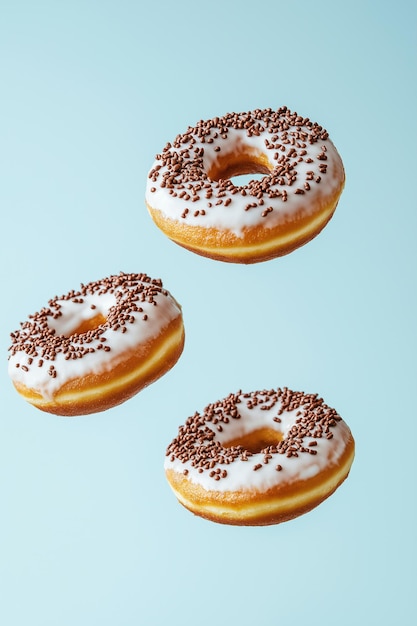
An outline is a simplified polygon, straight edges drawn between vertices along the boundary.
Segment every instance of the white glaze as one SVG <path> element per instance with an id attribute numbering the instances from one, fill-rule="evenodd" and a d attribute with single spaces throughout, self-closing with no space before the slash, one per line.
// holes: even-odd
<path id="1" fill-rule="evenodd" d="M 264 452 L 254 454 L 245 461 L 239 457 L 229 464 L 216 464 L 212 469 L 227 470 L 227 476 L 218 480 L 210 476 L 210 469 L 199 472 L 197 467 L 193 466 L 191 461 L 184 462 L 170 455 L 166 456 L 164 467 L 177 473 L 186 474 L 188 480 L 208 491 L 225 492 L 243 490 L 263 492 L 284 483 L 289 483 L 314 477 L 328 467 L 336 465 L 346 448 L 346 443 L 351 438 L 350 429 L 342 419 L 331 430 L 333 436 L 330 440 L 325 437 L 314 438 L 316 444 L 314 449 L 318 454 L 299 453 L 297 457 L 275 452 L 267 464 L 264 464 Z M 230 419 L 228 424 L 221 423 L 223 430 L 219 433 L 211 421 L 205 422 L 205 426 L 215 433 L 215 440 L 222 444 L 236 439 L 261 428 L 272 428 L 281 433 L 284 439 L 299 417 L 299 410 L 303 411 L 303 407 L 290 411 L 285 410 L 280 416 L 281 423 L 276 423 L 273 419 L 283 405 L 279 399 L 271 410 L 262 410 L 262 403 L 248 410 L 244 397 L 240 396 L 242 400 L 239 406 L 240 419 Z M 303 443 L 306 448 L 313 437 L 304 437 Z M 263 465 L 259 470 L 253 470 L 257 464 Z M 282 466 L 282 471 L 275 470 L 278 464 Z"/>
<path id="2" fill-rule="evenodd" d="M 152 295 L 156 305 L 146 300 L 139 302 L 143 312 L 130 312 L 134 323 L 126 322 L 124 333 L 121 329 L 106 328 L 99 338 L 95 338 L 88 345 L 95 349 L 79 358 L 67 360 L 62 352 L 58 352 L 53 360 L 47 360 L 39 349 L 37 356 L 32 356 L 33 362 L 28 365 L 28 356 L 22 349 L 9 355 L 8 371 L 12 380 L 38 392 L 47 400 L 53 399 L 55 393 L 66 383 L 74 379 L 82 378 L 89 374 L 99 374 L 110 370 L 121 360 L 125 352 L 158 336 L 169 323 L 181 314 L 181 307 L 166 290 Z M 96 294 L 83 294 L 83 302 L 79 303 L 66 299 L 56 299 L 62 314 L 58 319 L 48 316 L 48 326 L 56 331 L 57 335 L 69 336 L 86 320 L 91 319 L 99 313 L 106 317 L 117 302 L 115 294 L 110 293 Z M 57 377 L 52 377 L 48 372 L 50 364 L 54 366 Z M 107 345 L 111 350 L 96 349 L 99 344 Z M 128 286 L 116 288 L 115 292 L 129 290 Z M 29 367 L 27 372 L 22 366 Z M 39 366 L 41 359 L 43 364 Z M 147 320 L 143 319 L 146 314 Z"/>
<path id="3" fill-rule="evenodd" d="M 204 151 L 203 160 L 204 168 L 207 174 L 220 155 L 230 155 L 233 163 L 233 153 L 241 152 L 244 145 L 251 152 L 265 156 L 272 170 L 280 165 L 279 159 L 293 148 L 298 153 L 289 159 L 297 171 L 297 180 L 291 184 L 275 186 L 278 190 L 287 192 L 287 199 L 284 203 L 281 197 L 270 198 L 265 195 L 263 205 L 244 210 L 248 203 L 257 199 L 249 195 L 243 196 L 239 193 L 232 194 L 229 188 L 222 197 L 223 203 L 216 206 L 216 196 L 217 190 L 215 181 L 211 181 L 213 194 L 212 198 L 205 199 L 205 189 L 198 192 L 200 199 L 194 202 L 175 197 L 167 187 L 161 186 L 163 175 L 168 169 L 160 159 L 156 159 L 149 173 L 160 167 L 158 177 L 148 177 L 146 192 L 146 201 L 148 206 L 161 212 L 165 218 L 188 225 L 230 231 L 237 236 L 242 236 L 244 229 L 261 225 L 267 229 L 293 221 L 295 214 L 299 217 L 309 216 L 322 211 L 322 204 L 326 197 L 331 197 L 341 188 L 340 175 L 344 171 L 340 157 L 330 139 L 320 140 L 311 144 L 305 142 L 303 149 L 295 138 L 298 132 L 311 132 L 307 126 L 289 128 L 287 136 L 292 139 L 294 144 L 282 145 L 282 150 L 266 149 L 266 142 L 272 140 L 267 128 L 259 135 L 248 136 L 246 129 L 229 128 L 226 139 L 219 135 L 215 138 L 216 128 L 211 129 L 212 144 L 207 142 L 207 136 L 203 144 L 195 132 L 190 133 L 195 141 L 191 153 L 196 149 Z M 311 189 L 303 194 L 294 193 L 297 188 L 303 188 L 305 182 L 309 183 Z M 170 146 L 171 153 L 184 151 L 184 146 L 177 147 Z M 326 161 L 316 159 L 323 149 L 326 151 Z M 273 211 L 263 218 L 262 213 L 266 207 L 272 207 Z M 318 167 L 325 162 L 327 166 L 327 173 L 322 173 Z M 199 181 L 190 181 L 186 186 L 198 187 Z M 195 210 L 205 210 L 205 215 L 194 215 Z M 190 211 L 185 218 L 181 217 L 185 207 Z M 307 177 L 307 172 L 313 172 L 313 179 Z M 300 157 L 301 150 L 306 150 L 307 154 Z M 321 178 L 320 184 L 316 182 L 317 176 Z M 309 164 L 306 159 L 314 159 Z M 230 204 L 224 204 L 229 198 Z M 279 137 L 281 133 L 273 133 Z"/>

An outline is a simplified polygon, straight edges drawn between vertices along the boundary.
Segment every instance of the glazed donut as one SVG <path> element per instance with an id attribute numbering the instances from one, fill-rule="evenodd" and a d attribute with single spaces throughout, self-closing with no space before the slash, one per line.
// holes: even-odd
<path id="1" fill-rule="evenodd" d="M 280 523 L 300 515 L 314 508 L 336 490 L 348 475 L 354 456 L 354 440 L 348 427 L 335 410 L 327 406 L 319 396 L 279 388 L 275 390 L 231 394 L 222 400 L 207 406 L 202 414 L 195 412 L 179 430 L 178 435 L 167 448 L 165 464 L 166 477 L 179 502 L 195 514 L 216 522 L 238 525 L 264 525 Z"/>
<path id="2" fill-rule="evenodd" d="M 327 133 L 321 126 L 283 107 L 275 111 L 268 109 L 242 113 L 233 113 L 206 121 L 201 121 L 178 136 L 158 154 L 148 176 L 146 192 L 146 205 L 154 222 L 172 240 L 195 253 L 218 260 L 239 263 L 251 263 L 263 261 L 289 253 L 310 240 L 320 232 L 333 215 L 344 186 L 345 176 L 342 161 Z M 256 173 L 265 175 L 260 179 L 242 185 L 234 184 L 230 177 Z"/>
<path id="3" fill-rule="evenodd" d="M 145 274 L 119 274 L 81 286 L 80 290 L 50 300 L 47 307 L 29 317 L 11 337 L 8 371 L 15 388 L 27 401 L 43 411 L 68 416 L 100 412 L 123 402 L 163 375 L 175 364 L 182 352 L 184 343 L 184 331 L 181 307 L 158 279 L 152 279 Z"/>

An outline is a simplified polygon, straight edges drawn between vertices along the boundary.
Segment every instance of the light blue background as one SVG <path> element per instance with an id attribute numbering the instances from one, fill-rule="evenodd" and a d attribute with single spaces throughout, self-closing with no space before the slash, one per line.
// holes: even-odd
<path id="1" fill-rule="evenodd" d="M 2 284 L 0 410 L 0 621 L 5 626 L 88 626 L 268 624 L 327 626 L 413 624 L 416 585 L 416 167 L 416 3 L 411 1 L 304 2 L 166 1 L 1 1 L 0 6 L 0 267 Z M 252 266 L 228 265 L 200 258 L 174 245 L 152 224 L 144 205 L 145 179 L 156 152 L 190 124 L 219 114 L 284 105 L 326 126 L 345 163 L 347 184 L 333 220 L 315 240 L 287 257 Z M 195 411 L 239 388 L 247 390 L 284 386 L 319 394 L 346 419 L 357 441 L 357 455 L 349 478 L 332 497 L 312 512 L 289 523 L 265 528 L 239 528 L 216 525 L 195 517 L 177 504 L 163 474 L 164 451 L 180 424 Z M 121 270 L 158 276 L 182 304 L 188 340 L 181 360 L 166 376 L 122 406 L 101 414 L 68 420 L 41 413 L 25 403 L 14 390 L 6 374 L 9 333 L 51 297 Z"/>

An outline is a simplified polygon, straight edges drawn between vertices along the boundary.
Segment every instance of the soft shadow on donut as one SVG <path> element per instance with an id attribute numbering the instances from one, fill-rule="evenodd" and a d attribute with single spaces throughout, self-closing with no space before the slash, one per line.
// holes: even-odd
<path id="1" fill-rule="evenodd" d="M 178 244 L 198 254 L 218 260 L 237 263 L 256 263 L 287 254 L 314 238 L 324 227 L 333 215 L 344 187 L 345 175 L 342 161 L 326 130 L 321 126 L 282 107 L 275 112 L 270 109 L 258 110 L 245 113 L 233 113 L 200 122 L 175 138 L 156 157 L 148 176 L 146 192 L 146 204 L 153 221 L 166 235 Z M 244 185 L 234 184 L 232 178 L 242 174 L 265 174 L 261 179 L 255 178 Z"/>

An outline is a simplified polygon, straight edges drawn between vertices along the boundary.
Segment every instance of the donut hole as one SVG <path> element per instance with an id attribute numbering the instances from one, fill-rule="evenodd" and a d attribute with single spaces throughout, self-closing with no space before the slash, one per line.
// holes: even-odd
<path id="1" fill-rule="evenodd" d="M 85 333 L 96 329 L 106 322 L 106 317 L 102 313 L 98 313 L 98 314 L 90 318 L 83 320 L 71 333 L 66 336 L 70 337 L 72 335 Z"/>
<path id="2" fill-rule="evenodd" d="M 70 338 L 74 335 L 79 335 L 94 331 L 104 325 L 111 313 L 112 309 L 116 304 L 116 298 L 114 294 L 102 294 L 100 295 L 81 298 L 76 295 L 73 299 L 67 299 L 59 300 L 59 314 L 50 316 L 48 320 L 48 325 L 50 329 L 60 336 Z"/>
<path id="3" fill-rule="evenodd" d="M 276 446 L 283 439 L 283 435 L 281 432 L 274 429 L 265 427 L 242 435 L 226 442 L 222 443 L 223 447 L 228 448 L 236 446 L 241 446 L 246 450 L 254 454 L 259 453 L 270 446 Z"/>
<path id="4" fill-rule="evenodd" d="M 51 319 L 48 325 L 56 334 L 63 337 L 70 338 L 75 335 L 80 335 L 96 329 L 107 322 L 107 317 L 105 312 L 100 311 L 95 313 L 90 317 L 81 317 L 78 315 L 64 315 L 56 319 Z"/>
<path id="5" fill-rule="evenodd" d="M 231 182 L 237 187 L 246 187 L 251 181 L 255 181 L 260 180 L 264 177 L 265 173 L 250 173 L 246 174 L 239 174 L 235 176 L 230 177 Z"/>
<path id="6" fill-rule="evenodd" d="M 251 180 L 260 178 L 271 173 L 272 168 L 266 156 L 261 154 L 243 153 L 221 155 L 211 166 L 208 172 L 208 176 L 215 181 L 224 180 L 228 179 L 240 186 L 244 185 Z"/>

